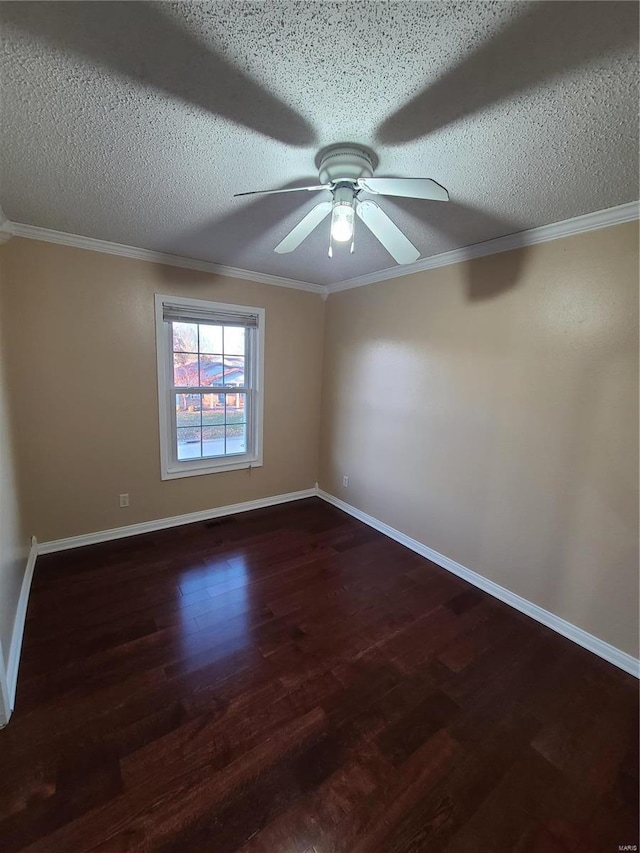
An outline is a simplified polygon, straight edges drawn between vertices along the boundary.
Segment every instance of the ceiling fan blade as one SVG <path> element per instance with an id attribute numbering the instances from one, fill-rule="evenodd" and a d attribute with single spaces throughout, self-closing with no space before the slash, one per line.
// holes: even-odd
<path id="1" fill-rule="evenodd" d="M 303 241 L 331 211 L 332 207 L 332 201 L 325 201 L 315 206 L 289 233 L 273 250 L 278 254 L 289 253 L 295 250 Z"/>
<path id="2" fill-rule="evenodd" d="M 371 201 L 360 201 L 356 207 L 356 212 L 359 217 L 394 259 L 399 264 L 408 264 L 418 259 L 420 255 L 419 251 L 400 230 L 376 203 Z"/>
<path id="3" fill-rule="evenodd" d="M 326 184 L 320 185 L 302 187 L 297 187 L 271 190 L 261 191 L 255 191 L 243 192 L 234 194 L 234 197 L 253 195 L 259 195 L 275 194 L 305 191 L 318 191 L 324 189 L 329 189 L 330 185 Z"/>
<path id="4" fill-rule="evenodd" d="M 449 201 L 449 193 L 444 187 L 431 179 L 423 178 L 372 178 L 358 179 L 358 186 L 370 192 L 383 195 L 441 201 Z"/>

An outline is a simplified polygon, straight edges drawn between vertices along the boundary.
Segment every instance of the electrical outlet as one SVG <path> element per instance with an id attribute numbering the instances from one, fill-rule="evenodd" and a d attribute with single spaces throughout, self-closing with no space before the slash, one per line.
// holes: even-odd
<path id="1" fill-rule="evenodd" d="M 348 475 L 344 475 L 343 478 L 343 487 L 348 487 L 349 485 L 349 477 Z"/>
<path id="2" fill-rule="evenodd" d="M 129 495 L 128 493 L 126 494 L 120 494 L 119 498 L 119 502 L 120 508 L 125 508 L 129 506 Z"/>

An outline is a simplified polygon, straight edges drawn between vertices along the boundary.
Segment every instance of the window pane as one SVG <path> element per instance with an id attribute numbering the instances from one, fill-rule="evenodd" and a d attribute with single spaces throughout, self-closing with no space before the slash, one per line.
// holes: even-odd
<path id="1" fill-rule="evenodd" d="M 202 454 L 201 449 L 201 429 L 198 427 L 182 427 L 177 429 L 177 458 L 181 460 L 197 458 L 201 458 Z"/>
<path id="2" fill-rule="evenodd" d="M 207 457 L 216 456 L 221 456 L 225 455 L 225 430 L 224 426 L 211 426 L 209 427 L 203 427 L 202 431 L 203 445 L 203 456 Z"/>
<path id="3" fill-rule="evenodd" d="M 173 331 L 173 348 L 174 352 L 184 352 L 197 353 L 198 349 L 198 329 L 197 324 L 191 324 L 176 322 L 172 323 Z"/>
<path id="4" fill-rule="evenodd" d="M 225 355 L 245 355 L 245 329 L 241 327 L 226 326 L 224 329 L 224 351 Z"/>
<path id="5" fill-rule="evenodd" d="M 225 395 L 226 397 L 226 421 L 227 425 L 237 423 L 244 423 L 246 420 L 246 395 L 237 393 L 229 393 Z"/>
<path id="6" fill-rule="evenodd" d="M 204 324 L 200 324 L 199 328 L 200 338 L 199 352 L 203 353 L 223 353 L 222 332 L 222 326 Z"/>
<path id="7" fill-rule="evenodd" d="M 200 358 L 200 382 L 201 386 L 220 385 L 223 383 L 223 360 L 221 355 L 202 355 Z"/>
<path id="8" fill-rule="evenodd" d="M 175 394 L 176 416 L 176 423 L 177 427 L 200 427 L 201 417 L 200 411 L 202 403 L 201 395 L 197 394 Z"/>
<path id="9" fill-rule="evenodd" d="M 177 353 L 173 355 L 174 369 L 174 385 L 180 387 L 197 387 L 199 383 L 198 372 L 198 359 L 197 355 L 186 354 L 182 353 Z"/>
<path id="10" fill-rule="evenodd" d="M 245 385 L 245 359 L 241 356 L 227 356 L 225 352 L 224 363 L 224 384 L 229 386 L 241 386 Z"/>
<path id="11" fill-rule="evenodd" d="M 226 426 L 226 451 L 227 455 L 231 454 L 246 453 L 246 424 L 234 424 Z"/>
<path id="12" fill-rule="evenodd" d="M 224 394 L 202 394 L 202 421 L 203 425 L 223 425 L 225 416 Z"/>

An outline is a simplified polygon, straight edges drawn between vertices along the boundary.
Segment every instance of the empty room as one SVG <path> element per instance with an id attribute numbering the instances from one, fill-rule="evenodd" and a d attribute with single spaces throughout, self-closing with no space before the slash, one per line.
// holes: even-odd
<path id="1" fill-rule="evenodd" d="M 611 853 L 638 850 L 639 481 L 639 3 L 625 0 L 248 2 L 9 2 L 0 0 L 0 850 L 48 853 L 151 851 L 202 853 Z"/>

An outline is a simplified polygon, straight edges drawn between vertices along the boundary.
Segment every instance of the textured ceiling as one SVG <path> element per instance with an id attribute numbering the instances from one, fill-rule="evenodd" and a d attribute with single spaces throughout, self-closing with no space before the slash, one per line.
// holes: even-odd
<path id="1" fill-rule="evenodd" d="M 10 220 L 312 282 L 330 283 L 394 266 L 390 256 L 363 227 L 358 230 L 354 255 L 343 248 L 327 258 L 328 220 L 292 254 L 279 257 L 272 249 L 321 197 L 305 193 L 234 200 L 233 192 L 316 182 L 315 156 L 319 148 L 338 141 L 356 141 L 374 148 L 380 160 L 376 174 L 432 177 L 450 190 L 451 204 L 385 199 L 379 203 L 426 256 L 630 201 L 638 197 L 638 4 L 630 2 L 401 2 L 267 2 L 158 3 L 0 3 L 2 34 L 2 95 L 0 204 Z"/>

